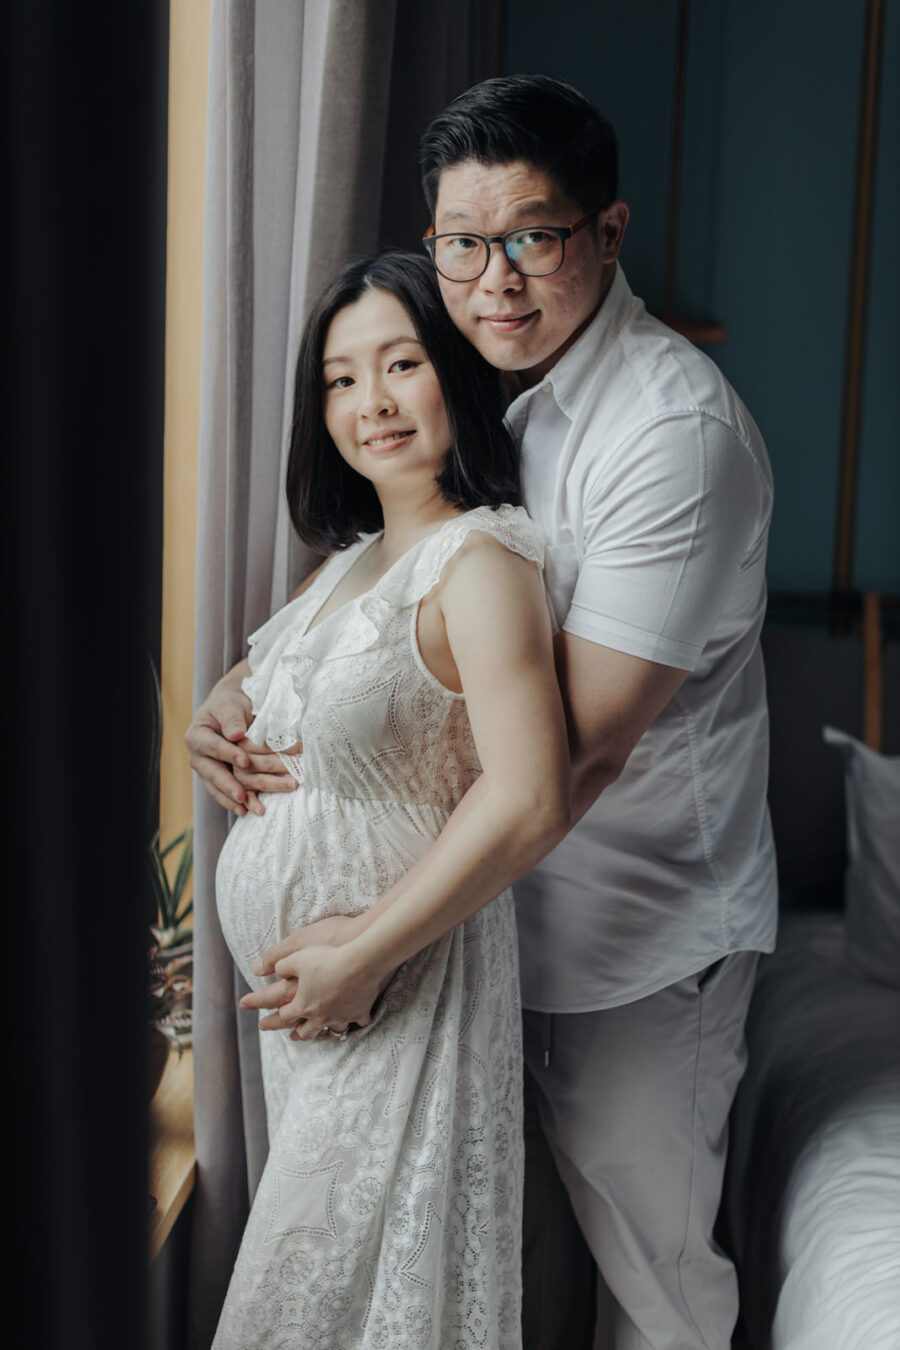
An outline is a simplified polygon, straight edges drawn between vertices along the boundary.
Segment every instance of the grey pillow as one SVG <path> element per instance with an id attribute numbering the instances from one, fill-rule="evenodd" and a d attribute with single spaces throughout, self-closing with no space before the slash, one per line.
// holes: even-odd
<path id="1" fill-rule="evenodd" d="M 845 895 L 847 947 L 850 963 L 860 972 L 883 983 L 900 988 L 900 756 L 883 756 L 845 733 L 826 726 L 823 733 L 825 741 L 841 750 L 844 757 L 848 847 L 848 864 Z"/>

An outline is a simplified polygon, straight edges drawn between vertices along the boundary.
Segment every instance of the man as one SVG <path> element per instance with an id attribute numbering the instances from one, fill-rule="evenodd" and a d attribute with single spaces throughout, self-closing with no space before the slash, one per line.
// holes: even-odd
<path id="1" fill-rule="evenodd" d="M 458 327 L 511 384 L 510 424 L 521 447 L 525 502 L 548 538 L 548 583 L 558 623 L 557 665 L 567 709 L 573 765 L 573 831 L 517 888 L 529 1094 L 547 1144 L 528 1131 L 533 1156 L 549 1146 L 556 1173 L 539 1175 L 538 1187 L 558 1187 L 557 1172 L 600 1274 L 609 1344 L 619 1350 L 727 1350 L 737 1311 L 736 1277 L 712 1235 L 721 1188 L 729 1107 L 743 1068 L 743 1027 L 758 953 L 773 945 L 775 921 L 774 859 L 766 806 L 767 730 L 759 636 L 765 606 L 764 555 L 773 493 L 765 448 L 751 418 L 712 362 L 643 311 L 617 263 L 629 212 L 617 196 L 616 146 L 611 128 L 577 92 L 544 76 L 489 80 L 460 96 L 429 126 L 423 141 L 423 185 L 434 222 L 428 240 L 447 308 Z M 584 1343 L 589 1284 L 574 1288 L 577 1249 L 536 1215 L 532 1199 L 525 1233 L 525 1344 L 568 1347 Z M 252 770 L 268 768 L 219 736 L 241 737 L 247 723 L 226 676 L 187 733 L 193 761 L 220 800 L 260 809 L 252 789 L 271 786 Z M 214 759 L 242 758 L 248 798 Z"/>

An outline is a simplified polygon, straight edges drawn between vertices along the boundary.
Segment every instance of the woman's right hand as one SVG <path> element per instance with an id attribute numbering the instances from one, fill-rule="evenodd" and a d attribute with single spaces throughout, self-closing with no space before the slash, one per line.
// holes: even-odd
<path id="1" fill-rule="evenodd" d="M 364 928 L 363 916 L 333 915 L 308 924 L 294 931 L 265 951 L 254 966 L 254 974 L 262 977 L 274 975 L 277 963 L 284 958 L 306 947 L 319 946 L 342 946 L 354 939 Z M 268 1006 L 260 1003 L 245 1003 L 242 999 L 242 1006 Z M 249 994 L 248 999 L 257 997 Z"/>
<path id="2" fill-rule="evenodd" d="M 338 948 L 350 943 L 360 932 L 364 925 L 363 915 L 346 916 L 334 915 L 311 923 L 295 931 L 264 952 L 253 968 L 257 976 L 276 976 L 276 966 L 285 959 L 306 949 L 327 947 Z M 298 991 L 297 975 L 285 971 L 263 988 L 243 996 L 239 1003 L 242 1009 L 267 1013 L 259 1023 L 260 1030 L 282 1030 L 296 1025 L 301 1019 L 301 1014 L 293 1007 Z M 376 989 L 373 999 L 380 990 Z"/>

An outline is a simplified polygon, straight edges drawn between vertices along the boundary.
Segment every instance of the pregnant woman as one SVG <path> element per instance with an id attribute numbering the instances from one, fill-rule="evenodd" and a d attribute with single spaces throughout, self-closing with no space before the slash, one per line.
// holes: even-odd
<path id="1" fill-rule="evenodd" d="M 427 259 L 387 253 L 344 269 L 324 293 L 307 325 L 298 362 L 287 494 L 300 537 L 331 555 L 287 606 L 250 639 L 250 657 L 225 679 L 241 678 L 254 715 L 248 738 L 279 753 L 298 785 L 236 821 L 220 857 L 216 887 L 222 926 L 235 960 L 254 990 L 266 985 L 253 971 L 263 952 L 298 927 L 321 920 L 329 941 L 294 953 L 277 966 L 293 1028 L 260 1034 L 271 1152 L 251 1212 L 216 1336 L 215 1350 L 508 1349 L 520 1346 L 521 1066 L 516 940 L 509 884 L 559 841 L 568 824 L 568 757 L 541 571 L 544 545 L 519 502 L 516 454 L 504 428 L 496 376 L 448 321 Z"/>

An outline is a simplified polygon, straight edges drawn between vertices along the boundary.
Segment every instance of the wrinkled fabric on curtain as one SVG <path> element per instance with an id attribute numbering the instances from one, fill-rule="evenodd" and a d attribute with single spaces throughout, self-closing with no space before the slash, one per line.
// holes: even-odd
<path id="1" fill-rule="evenodd" d="M 204 342 L 200 421 L 195 705 L 244 651 L 246 636 L 280 605 L 316 560 L 292 535 L 282 489 L 288 447 L 294 362 L 305 314 L 324 283 L 349 258 L 387 243 L 415 247 L 427 223 L 415 164 L 418 140 L 425 123 L 459 91 L 492 72 L 496 39 L 496 5 L 470 0 L 280 0 L 212 0 L 204 267 Z M 195 1126 L 198 1166 L 192 1239 L 191 1328 L 194 1350 L 205 1350 L 211 1340 L 253 1193 L 268 1150 L 255 1018 L 238 1012 L 239 981 L 217 923 L 214 892 L 215 861 L 227 832 L 227 817 L 198 784 L 195 794 L 195 976 L 194 1003 Z"/>

